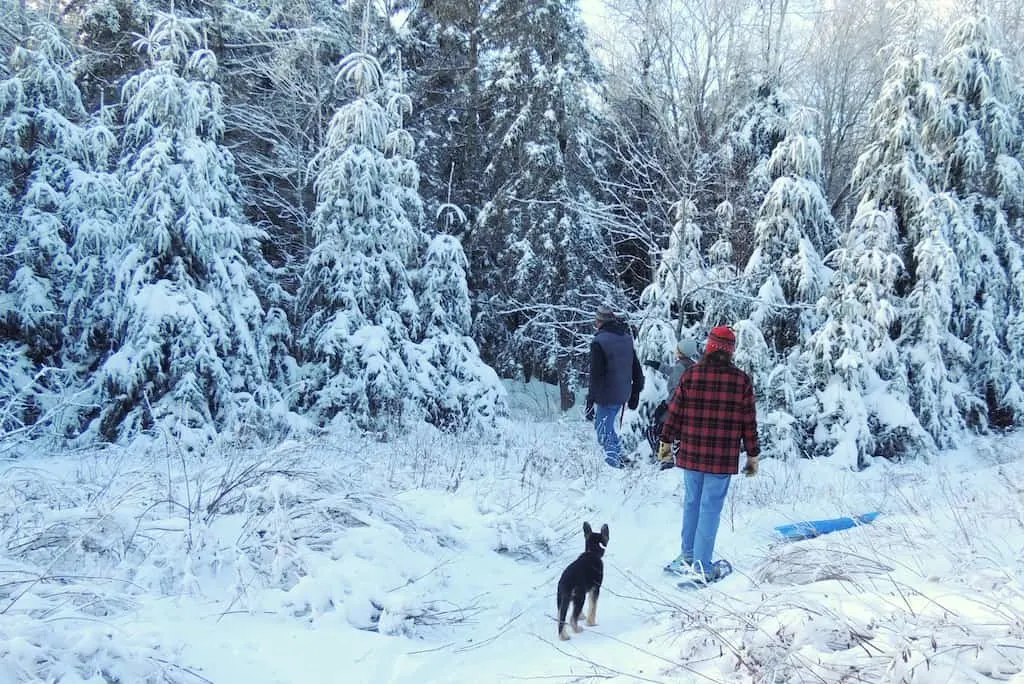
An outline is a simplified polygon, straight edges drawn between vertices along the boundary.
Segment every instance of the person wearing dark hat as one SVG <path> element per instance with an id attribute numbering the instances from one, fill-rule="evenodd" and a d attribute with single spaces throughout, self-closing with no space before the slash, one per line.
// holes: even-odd
<path id="1" fill-rule="evenodd" d="M 687 336 L 680 339 L 675 348 L 675 362 L 669 370 L 667 377 L 667 396 L 655 409 L 646 433 L 647 440 L 653 454 L 657 454 L 661 431 L 668 409 L 668 402 L 672 397 L 685 370 L 693 366 L 698 353 L 695 341 Z M 674 459 L 670 453 L 667 458 L 658 461 L 662 470 L 675 468 Z"/>
<path id="2" fill-rule="evenodd" d="M 590 346 L 590 378 L 586 406 L 586 418 L 594 420 L 598 441 L 605 453 L 605 463 L 616 468 L 625 468 L 626 462 L 621 455 L 622 447 L 615 425 L 615 419 L 623 410 L 624 405 L 628 403 L 630 410 L 637 407 L 644 380 L 642 369 L 634 348 L 633 339 L 625 322 L 621 320 L 610 307 L 603 305 L 597 309 L 595 323 L 597 330 Z"/>
<path id="3" fill-rule="evenodd" d="M 684 373 L 670 403 L 659 444 L 659 458 L 670 457 L 673 442 L 678 442 L 675 464 L 682 469 L 685 489 L 682 521 L 681 552 L 665 569 L 675 572 L 691 571 L 706 581 L 713 581 L 721 574 L 723 566 L 711 562 L 724 501 L 732 476 L 739 473 L 739 457 L 741 448 L 747 452 L 744 474 L 752 477 L 758 470 L 759 452 L 754 391 L 751 378 L 732 363 L 736 343 L 733 331 L 728 326 L 719 326 L 710 331 L 702 360 Z"/>

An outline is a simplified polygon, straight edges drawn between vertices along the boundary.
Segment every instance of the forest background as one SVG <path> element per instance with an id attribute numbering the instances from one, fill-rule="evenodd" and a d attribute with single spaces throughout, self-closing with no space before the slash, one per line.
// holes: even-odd
<path id="1" fill-rule="evenodd" d="M 1024 90 L 1024 11 L 1017 2 L 801 2 L 782 0 L 608 0 L 580 5 L 568 0 L 480 0 L 353 2 L 260 0 L 1 2 L 0 9 L 0 364 L 0 426 L 7 444 L 42 436 L 70 446 L 160 433 L 195 449 L 222 437 L 266 442 L 343 423 L 383 437 L 421 420 L 445 430 L 491 431 L 507 412 L 502 377 L 558 384 L 566 411 L 584 386 L 595 306 L 609 301 L 629 316 L 652 383 L 627 429 L 635 437 L 663 388 L 653 367 L 669 361 L 676 340 L 727 322 L 738 332 L 737 363 L 755 377 L 765 452 L 778 457 L 833 455 L 861 468 L 876 456 L 916 456 L 952 446 L 968 433 L 1013 427 L 1024 420 Z"/>

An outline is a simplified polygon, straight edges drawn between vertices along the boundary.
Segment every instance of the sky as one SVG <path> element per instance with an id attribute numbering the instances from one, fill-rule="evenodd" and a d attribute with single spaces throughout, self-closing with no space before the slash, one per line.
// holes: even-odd
<path id="1" fill-rule="evenodd" d="M 602 464 L 590 425 L 575 411 L 560 416 L 554 387 L 511 385 L 514 417 L 498 438 L 451 437 L 422 428 L 385 445 L 353 434 L 253 451 L 235 447 L 192 460 L 151 445 L 72 454 L 23 453 L 0 462 L 0 536 L 0 682 L 93 682 L 108 679 L 194 683 L 615 681 L 619 682 L 1024 682 L 1024 520 L 1022 436 L 977 438 L 929 463 L 878 463 L 858 474 L 829 459 L 788 463 L 766 459 L 755 478 L 733 478 L 715 553 L 734 564 L 734 575 L 704 590 L 680 590 L 661 567 L 678 552 L 682 486 L 679 471 L 661 471 L 644 461 L 636 470 L 617 471 Z M 555 587 L 562 569 L 583 550 L 582 522 L 611 527 L 596 625 L 562 642 L 555 636 Z M 778 524 L 879 510 L 875 523 L 806 541 L 786 544 L 774 532 Z"/>

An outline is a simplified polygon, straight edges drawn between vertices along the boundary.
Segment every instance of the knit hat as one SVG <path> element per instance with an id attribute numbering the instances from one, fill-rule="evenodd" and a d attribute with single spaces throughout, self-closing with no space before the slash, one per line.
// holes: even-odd
<path id="1" fill-rule="evenodd" d="M 680 339 L 676 346 L 676 350 L 680 355 L 693 359 L 697 354 L 697 346 L 694 340 L 689 337 L 685 337 Z"/>
<path id="2" fill-rule="evenodd" d="M 599 323 L 605 323 L 617 320 L 617 316 L 613 309 L 607 305 L 603 304 L 598 307 L 596 314 L 596 321 Z"/>
<path id="3" fill-rule="evenodd" d="M 718 326 L 710 331 L 705 350 L 706 354 L 721 350 L 731 355 L 734 351 L 736 342 L 734 332 L 727 326 Z"/>

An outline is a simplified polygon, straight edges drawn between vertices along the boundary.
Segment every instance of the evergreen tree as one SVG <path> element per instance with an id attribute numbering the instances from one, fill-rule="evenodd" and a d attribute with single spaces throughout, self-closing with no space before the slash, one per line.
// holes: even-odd
<path id="1" fill-rule="evenodd" d="M 738 266 L 746 263 L 753 249 L 754 227 L 761 206 L 772 184 L 769 164 L 774 150 L 785 138 L 790 126 L 788 115 L 790 108 L 785 97 L 771 81 L 766 81 L 757 90 L 753 99 L 730 118 L 723 132 L 723 143 L 706 164 L 713 168 L 702 186 L 706 186 L 703 202 L 713 199 L 710 211 L 703 210 L 692 201 L 687 218 L 700 230 L 703 247 L 682 271 L 690 274 L 691 287 L 700 279 L 699 292 L 691 297 L 686 324 L 690 327 L 699 321 L 698 331 L 742 320 L 750 308 L 750 296 L 746 291 L 745 275 Z"/>
<path id="2" fill-rule="evenodd" d="M 813 417 L 805 400 L 809 393 L 805 379 L 807 375 L 797 348 L 782 362 L 778 362 L 776 353 L 771 349 L 755 319 L 743 319 L 733 326 L 737 342 L 733 362 L 751 376 L 757 400 L 759 439 L 763 453 L 779 458 L 788 459 L 810 455 L 811 451 L 807 444 L 806 426 Z"/>
<path id="3" fill-rule="evenodd" d="M 160 12 L 174 12 L 201 21 L 204 46 L 216 56 L 219 65 L 213 77 L 221 90 L 224 131 L 220 143 L 231 150 L 244 193 L 238 198 L 248 219 L 270 235 L 260 244 L 266 258 L 276 266 L 289 269 L 279 276 L 288 292 L 293 292 L 297 281 L 296 266 L 308 253 L 310 213 L 315 199 L 307 169 L 308 162 L 320 148 L 333 107 L 323 94 L 329 90 L 339 56 L 350 51 L 355 42 L 350 4 L 328 0 L 238 2 L 229 0 L 80 0 L 66 5 L 63 17 L 73 26 L 84 53 L 76 71 L 88 105 L 115 101 L 127 77 L 146 68 L 145 57 L 133 48 L 134 36 L 145 34 Z M 284 304 L 276 301 L 263 303 L 269 308 Z"/>
<path id="4" fill-rule="evenodd" d="M 674 365 L 677 342 L 684 336 L 703 336 L 709 328 L 699 329 L 706 295 L 703 288 L 708 284 L 700 244 L 702 232 L 695 222 L 696 206 L 691 200 L 680 200 L 675 207 L 677 219 L 670 234 L 668 246 L 661 256 L 654 280 L 641 294 L 643 313 L 635 346 L 638 356 L 645 361 L 645 387 L 640 399 L 639 420 L 631 420 L 622 433 L 631 440 L 641 438 L 657 406 L 667 399 L 673 389 L 665 385 L 666 371 Z M 652 362 L 656 363 L 661 373 L 650 372 L 646 368 Z"/>
<path id="5" fill-rule="evenodd" d="M 289 0 L 268 0 L 256 3 L 219 2 L 196 2 L 197 11 L 203 11 L 213 41 L 210 46 L 222 62 L 216 76 L 224 94 L 225 143 L 231 148 L 244 188 L 245 214 L 271 236 L 261 244 L 269 262 L 286 269 L 279 277 L 293 294 L 311 245 L 311 216 L 316 203 L 308 163 L 322 148 L 334 107 L 329 94 L 340 56 L 351 52 L 359 41 L 359 22 L 352 18 L 361 14 L 355 3 L 313 0 L 296 3 Z"/>
<path id="6" fill-rule="evenodd" d="M 807 353 L 818 399 L 817 446 L 826 454 L 835 455 L 850 466 L 865 467 L 873 456 L 915 456 L 930 443 L 908 404 L 908 384 L 901 358 L 890 334 L 897 322 L 899 304 L 896 300 L 895 284 L 904 266 L 896 254 L 898 248 L 895 215 L 892 210 L 879 210 L 873 199 L 865 199 L 842 239 L 841 246 L 829 256 L 835 266 L 830 288 L 817 306 L 824 324 L 809 340 Z"/>
<path id="7" fill-rule="evenodd" d="M 821 162 L 820 148 L 813 137 L 794 128 L 773 151 L 769 164 L 769 171 L 774 180 L 762 204 L 755 228 L 755 248 L 745 270 L 753 292 L 759 295 L 766 287 L 773 298 L 782 297 L 770 310 L 757 306 L 754 314 L 771 349 L 780 357 L 807 340 L 816 327 L 813 306 L 828 284 L 828 272 L 820 256 L 829 252 L 835 244 L 834 224 L 820 184 Z"/>
<path id="8" fill-rule="evenodd" d="M 810 435 L 807 428 L 814 415 L 806 401 L 812 393 L 805 361 L 800 352 L 820 323 L 814 306 L 829 284 L 830 272 L 821 258 L 835 245 L 834 225 L 821 185 L 821 154 L 819 144 L 794 121 L 788 134 L 774 149 L 769 160 L 768 171 L 773 180 L 761 206 L 755 226 L 754 249 L 744 273 L 753 300 L 745 323 L 757 328 L 757 335 L 748 330 L 743 337 L 765 344 L 765 348 L 748 359 L 753 365 L 746 368 L 754 377 L 763 409 L 768 417 L 762 433 L 766 438 L 765 448 L 781 455 L 807 454 Z"/>
<path id="9" fill-rule="evenodd" d="M 111 112 L 107 109 L 91 123 L 83 142 L 89 158 L 81 172 L 75 173 L 62 208 L 63 221 L 71 228 L 69 252 L 73 266 L 61 297 L 65 311 L 63 366 L 74 374 L 76 387 L 90 388 L 93 373 L 107 357 L 113 344 L 113 325 L 117 310 L 117 299 L 110 285 L 118 266 L 116 260 L 124 244 L 125 190 L 116 171 L 118 142 L 106 120 Z M 76 434 L 96 416 L 101 398 L 94 393 L 77 397 L 74 423 L 66 427 L 69 434 Z"/>
<path id="10" fill-rule="evenodd" d="M 423 417 L 443 427 L 463 427 L 491 419 L 503 410 L 503 393 L 492 370 L 481 364 L 472 341 L 464 334 L 468 324 L 468 295 L 465 283 L 465 258 L 457 241 L 441 235 L 430 244 L 422 230 L 422 207 L 418 192 L 418 170 L 411 158 L 415 143 L 401 124 L 412 103 L 394 79 L 387 81 L 377 60 L 367 53 L 365 49 L 343 59 L 336 83 L 353 87 L 355 98 L 340 107 L 332 120 L 326 144 L 316 160 L 318 201 L 314 216 L 314 245 L 298 294 L 299 316 L 305 321 L 299 340 L 306 380 L 299 402 L 323 423 L 342 413 L 363 428 L 383 431 L 399 422 Z M 417 268 L 425 252 L 425 266 Z"/>
<path id="11" fill-rule="evenodd" d="M 487 163 L 484 178 L 487 201 L 467 242 L 475 288 L 487 293 L 476 327 L 486 355 L 504 373 L 557 379 L 567 400 L 575 372 L 587 356 L 578 352 L 591 330 L 592 313 L 598 302 L 615 298 L 613 253 L 599 221 L 594 196 L 597 187 L 589 157 L 597 114 L 589 107 L 597 88 L 595 71 L 586 51 L 584 30 L 576 3 L 559 0 L 498 0 L 484 20 L 491 59 L 484 82 L 491 118 L 484 127 Z"/>
<path id="12" fill-rule="evenodd" d="M 926 123 L 929 142 L 940 162 L 936 182 L 940 188 L 954 194 L 963 209 L 950 225 L 949 241 L 958 255 L 960 279 L 955 289 L 952 331 L 972 348 L 969 375 L 972 395 L 983 404 L 981 411 L 968 411 L 967 421 L 981 430 L 991 426 L 1006 426 L 1024 420 L 1024 340 L 1024 284 L 1021 248 L 1013 234 L 1019 235 L 1024 221 L 1024 170 L 1021 163 L 1021 117 L 1017 107 L 1021 97 L 1001 52 L 995 47 L 988 18 L 970 14 L 951 27 L 945 41 L 945 55 L 935 67 L 943 102 Z"/>
<path id="13" fill-rule="evenodd" d="M 461 231 L 473 224 L 483 203 L 482 192 L 483 169 L 486 162 L 481 146 L 480 126 L 484 117 L 481 86 L 482 22 L 491 0 L 425 0 L 414 5 L 410 10 L 405 29 L 400 33 L 402 64 L 409 72 L 409 93 L 415 106 L 406 127 L 417 141 L 416 160 L 421 173 L 421 188 L 426 214 L 439 222 L 455 208 L 467 217 L 446 229 Z"/>
<path id="14" fill-rule="evenodd" d="M 767 80 L 759 86 L 751 101 L 732 116 L 728 125 L 725 142 L 717 153 L 724 168 L 716 194 L 731 206 L 728 225 L 732 238 L 731 243 L 737 265 L 745 265 L 754 247 L 755 227 L 762 204 L 774 179 L 768 169 L 773 151 L 785 139 L 790 128 L 789 118 L 792 108 L 786 96 L 773 81 Z"/>
<path id="15" fill-rule="evenodd" d="M 423 236 L 418 228 L 422 211 L 416 190 L 418 179 L 415 165 L 404 154 L 411 152 L 411 138 L 399 125 L 401 114 L 410 104 L 406 96 L 385 90 L 384 75 L 375 57 L 359 51 L 342 60 L 335 86 L 350 84 L 357 97 L 339 108 L 331 122 L 325 145 L 315 161 L 318 171 L 315 185 L 318 197 L 313 224 L 314 246 L 305 269 L 298 294 L 299 320 L 304 320 L 298 341 L 306 379 L 299 404 L 321 422 L 329 421 L 342 412 L 365 428 L 383 429 L 407 413 L 406 397 L 417 394 L 410 368 L 411 341 L 422 328 L 421 315 L 407 268 L 423 246 Z"/>
<path id="16" fill-rule="evenodd" d="M 75 380 L 61 369 L 65 347 L 66 310 L 69 300 L 97 293 L 93 288 L 80 293 L 76 275 L 83 237 L 93 216 L 76 210 L 76 200 L 93 185 L 92 170 L 103 166 L 109 141 L 100 128 L 90 128 L 77 86 L 70 72 L 73 53 L 52 23 L 33 20 L 25 45 L 14 48 L 7 63 L 11 76 L 0 83 L 0 264 L 0 347 L 8 373 L 0 387 L 0 422 L 8 429 L 29 425 L 48 415 Z"/>
<path id="17" fill-rule="evenodd" d="M 422 266 L 414 276 L 424 323 L 423 339 L 417 346 L 417 382 L 423 389 L 423 401 L 428 421 L 441 427 L 458 429 L 493 426 L 494 419 L 506 412 L 505 392 L 496 373 L 481 360 L 477 346 L 469 335 L 472 324 L 466 272 L 468 262 L 461 245 L 455 237 L 442 234 L 433 238 L 427 247 Z"/>
<path id="18" fill-rule="evenodd" d="M 250 410 L 256 396 L 266 393 L 267 354 L 261 331 L 264 314 L 253 286 L 255 271 L 242 254 L 255 252 L 251 244 L 261 236 L 244 218 L 237 200 L 239 185 L 230 153 L 217 143 L 223 131 L 220 89 L 211 81 L 217 62 L 210 50 L 192 48 L 199 43 L 196 21 L 161 13 L 148 36 L 138 42 L 152 64 L 125 84 L 123 95 L 125 109 L 124 152 L 119 172 L 128 196 L 127 246 L 119 256 L 116 286 L 119 298 L 114 325 L 114 353 L 101 367 L 95 380 L 106 394 L 96 428 L 104 438 L 131 435 L 154 426 L 166 429 L 173 437 L 210 439 L 215 431 L 231 427 L 241 414 Z"/>
<path id="19" fill-rule="evenodd" d="M 898 330 L 899 364 L 907 380 L 905 399 L 917 419 L 937 445 L 948 448 L 964 424 L 953 398 L 967 393 L 955 383 L 961 363 L 948 353 L 958 345 L 949 331 L 951 311 L 951 289 L 959 277 L 957 260 L 942 229 L 954 219 L 944 210 L 955 206 L 955 202 L 934 191 L 930 182 L 935 164 L 922 139 L 922 125 L 939 105 L 939 94 L 924 56 L 897 53 L 869 118 L 868 144 L 858 160 L 852 185 L 862 197 L 865 222 L 855 223 L 848 232 L 856 233 L 875 226 L 893 235 L 878 242 L 882 249 L 877 258 L 884 259 L 888 249 L 905 266 L 879 295 L 896 308 L 896 321 L 890 321 L 890 330 Z M 866 325 L 878 327 L 873 308 L 860 311 Z M 907 438 L 906 452 L 929 446 Z M 878 329 L 875 343 L 884 343 Z"/>
<path id="20" fill-rule="evenodd" d="M 703 328 L 709 330 L 721 324 L 727 324 L 741 319 L 748 306 L 747 302 L 742 296 L 744 284 L 742 275 L 736 266 L 733 245 L 735 229 L 735 209 L 732 203 L 726 200 L 721 202 L 715 210 L 715 219 L 717 238 L 708 248 L 706 277 L 708 284 L 703 303 Z"/>
<path id="21" fill-rule="evenodd" d="M 37 364 L 53 364 L 58 360 L 62 345 L 61 331 L 64 323 L 61 294 L 73 265 L 67 250 L 72 237 L 60 214 L 70 182 L 86 157 L 85 113 L 78 90 L 68 70 L 73 55 L 54 25 L 35 22 L 27 47 L 16 47 L 10 58 L 11 78 L 0 83 L 0 111 L 4 149 L 0 210 L 5 216 L 2 281 L 5 286 L 0 315 L 6 338 L 27 344 L 26 354 Z"/>
<path id="22" fill-rule="evenodd" d="M 138 2 L 134 0 L 82 0 L 64 5 L 64 16 L 74 28 L 83 53 L 77 68 L 84 99 L 89 107 L 109 102 L 117 102 L 125 81 L 147 67 L 146 56 L 136 49 L 135 38 L 146 34 L 147 28 L 160 8 L 154 1 Z M 176 6 L 182 10 L 180 0 Z"/>
<path id="23" fill-rule="evenodd" d="M 644 291 L 641 297 L 644 313 L 637 341 L 637 351 L 641 358 L 654 361 L 667 366 L 673 364 L 676 345 L 681 336 L 693 334 L 695 326 L 702 321 L 704 294 L 701 290 L 706 284 L 705 264 L 701 251 L 701 230 L 694 222 L 696 207 L 690 200 L 682 200 L 676 204 L 677 220 L 670 235 L 668 246 L 662 255 L 653 281 Z"/>
<path id="24" fill-rule="evenodd" d="M 970 390 L 966 375 L 971 350 L 951 333 L 954 292 L 960 281 L 959 262 L 946 237 L 946 226 L 958 221 L 962 209 L 952 197 L 940 193 L 932 199 L 921 215 L 921 237 L 915 245 L 913 256 L 916 280 L 905 301 L 902 316 L 902 333 L 899 341 L 908 379 L 910 404 L 921 425 L 940 447 L 947 448 L 954 445 L 963 432 L 966 415 L 978 414 L 984 406 Z"/>

